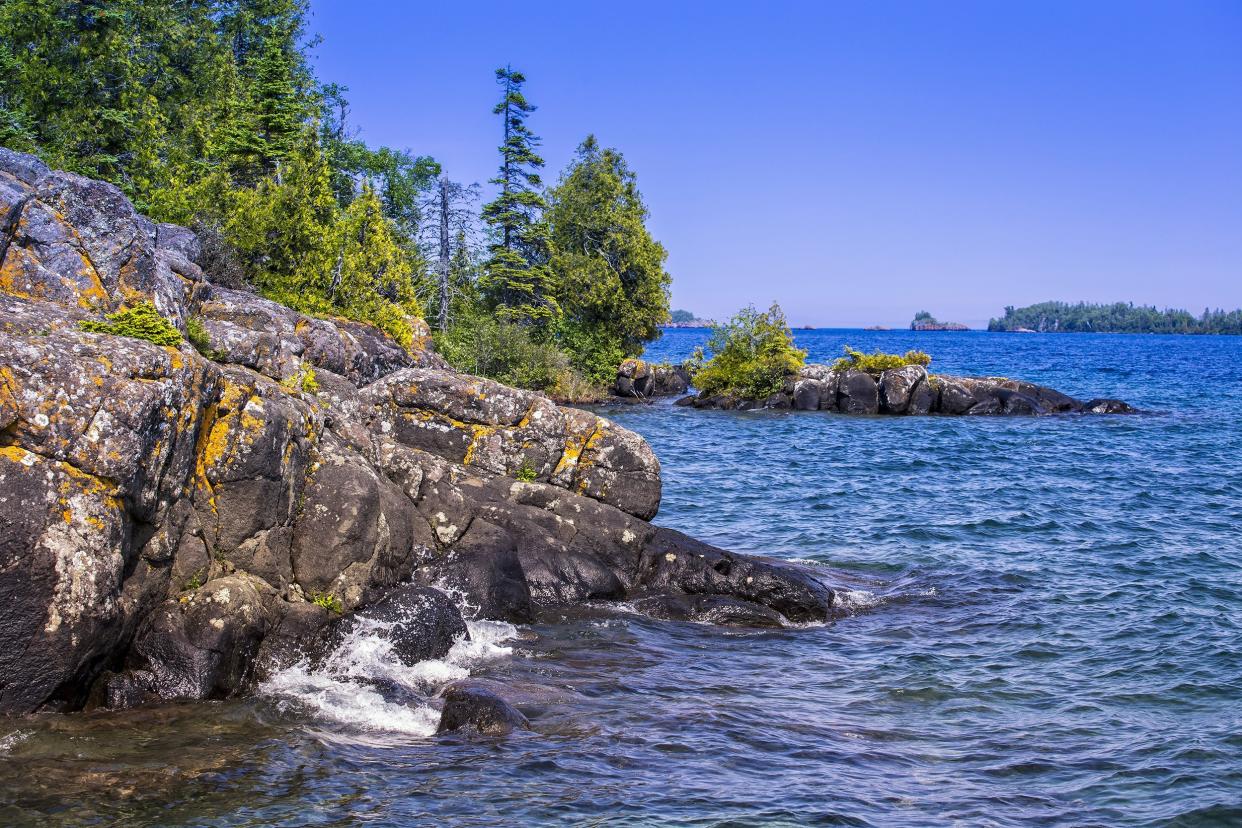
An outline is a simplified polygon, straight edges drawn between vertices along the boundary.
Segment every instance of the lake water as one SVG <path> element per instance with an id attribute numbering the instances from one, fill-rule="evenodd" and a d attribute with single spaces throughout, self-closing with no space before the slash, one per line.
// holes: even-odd
<path id="1" fill-rule="evenodd" d="M 382 641 L 358 640 L 331 671 L 282 673 L 258 699 L 83 716 L 0 720 L 0 825 L 128 825 L 1053 826 L 1242 826 L 1242 337 L 797 331 L 812 360 L 831 360 L 845 343 L 868 350 L 927 349 L 942 372 L 1012 376 L 1043 383 L 1080 397 L 1116 396 L 1153 412 L 1141 416 L 1017 418 L 861 418 L 819 413 L 691 411 L 664 404 L 609 409 L 609 417 L 647 437 L 663 463 L 666 496 L 657 521 L 734 550 L 808 561 L 833 572 L 852 613 L 828 625 L 756 633 L 661 621 L 601 607 L 549 617 L 528 629 L 475 623 L 476 640 L 437 662 L 402 669 L 387 658 Z M 432 737 L 435 712 L 391 704 L 350 684 L 350 676 L 381 674 L 428 690 L 466 672 L 564 689 L 533 721 L 534 731 L 502 738 Z M 656 360 L 684 358 L 705 332 L 670 331 L 649 353 Z"/>

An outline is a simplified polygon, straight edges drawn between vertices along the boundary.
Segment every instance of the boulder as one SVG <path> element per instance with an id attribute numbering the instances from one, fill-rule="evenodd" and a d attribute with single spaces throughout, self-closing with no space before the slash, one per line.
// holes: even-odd
<path id="1" fill-rule="evenodd" d="M 815 379 L 800 379 L 794 384 L 793 393 L 793 408 L 797 410 L 818 410 L 825 391 L 827 390 L 827 385 L 824 381 Z"/>
<path id="2" fill-rule="evenodd" d="M 450 684 L 443 693 L 444 704 L 437 733 L 442 734 L 470 727 L 481 733 L 502 735 L 517 730 L 528 730 L 530 726 L 526 717 L 491 687 L 466 681 Z"/>
<path id="3" fill-rule="evenodd" d="M 451 553 L 434 567 L 425 567 L 420 576 L 467 597 L 472 617 L 508 621 L 512 623 L 530 623 L 533 619 L 533 607 L 530 590 L 513 537 L 505 530 L 481 518 L 475 518 L 469 528 L 451 548 Z"/>
<path id="4" fill-rule="evenodd" d="M 838 410 L 847 414 L 875 414 L 879 412 L 879 390 L 875 379 L 868 373 L 856 370 L 850 370 L 843 373 L 840 377 L 838 388 Z"/>
<path id="5" fill-rule="evenodd" d="M 885 370 L 881 375 L 878 390 L 880 411 L 889 414 L 904 414 L 908 413 L 913 395 L 918 386 L 927 382 L 927 371 L 920 365 L 908 365 L 901 368 Z"/>

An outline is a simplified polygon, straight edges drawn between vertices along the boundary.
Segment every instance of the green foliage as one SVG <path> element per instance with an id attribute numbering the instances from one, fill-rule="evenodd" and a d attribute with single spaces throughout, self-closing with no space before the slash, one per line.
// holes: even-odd
<path id="1" fill-rule="evenodd" d="M 869 355 L 856 350 L 848 345 L 844 346 L 845 355 L 834 361 L 832 368 L 836 371 L 858 370 L 877 375 L 886 370 L 904 367 L 910 365 L 928 366 L 931 361 L 931 356 L 922 351 L 910 350 L 903 355 L 891 354 L 877 351 Z"/>
<path id="2" fill-rule="evenodd" d="M 1231 311 L 1205 309 L 1198 319 L 1185 310 L 1173 309 L 1159 310 L 1153 306 L 1136 306 L 1132 303 L 1097 304 L 1081 303 L 1045 302 L 1022 308 L 1006 307 L 1004 317 L 989 321 L 988 331 L 1013 331 L 1021 329 L 1049 332 L 1167 333 L 1173 334 L 1242 334 L 1242 309 Z"/>
<path id="3" fill-rule="evenodd" d="M 522 463 L 516 471 L 514 476 L 518 481 L 525 482 L 533 482 L 537 476 L 537 472 L 528 459 L 523 458 Z"/>
<path id="4" fill-rule="evenodd" d="M 775 302 L 767 312 L 760 312 L 752 306 L 743 309 L 726 323 L 714 326 L 706 347 L 713 355 L 704 363 L 701 350 L 691 361 L 694 385 L 701 392 L 709 394 L 728 394 L 749 399 L 763 399 L 781 390 L 787 377 L 797 372 L 804 364 L 806 352 L 796 348 L 783 311 Z"/>
<path id="5" fill-rule="evenodd" d="M 311 603 L 336 614 L 341 614 L 343 611 L 343 605 L 341 600 L 332 594 L 320 591 L 312 591 L 309 596 Z"/>
<path id="6" fill-rule="evenodd" d="M 107 323 L 89 319 L 80 323 L 81 329 L 89 332 L 116 335 L 146 340 L 162 346 L 177 346 L 183 341 L 180 332 L 163 317 L 150 302 L 143 302 L 133 307 L 106 315 Z"/>
<path id="7" fill-rule="evenodd" d="M 470 374 L 487 377 L 509 385 L 539 391 L 553 391 L 566 373 L 572 371 L 568 357 L 550 342 L 536 340 L 528 327 L 492 317 L 484 311 L 464 318 L 445 334 L 436 334 L 435 343 L 438 350 L 454 368 Z"/>
<path id="8" fill-rule="evenodd" d="M 645 225 L 648 213 L 637 187 L 637 179 L 617 150 L 601 148 L 593 135 L 587 137 L 578 148 L 576 157 L 549 194 L 548 220 L 552 229 L 553 255 L 551 265 L 556 277 L 556 298 L 562 314 L 558 338 L 578 369 L 595 382 L 610 382 L 621 359 L 641 355 L 644 344 L 660 336 L 660 326 L 669 318 L 669 274 L 663 269 L 668 252 L 652 238 Z"/>
<path id="9" fill-rule="evenodd" d="M 198 589 L 203 585 L 206 573 L 206 569 L 200 569 L 193 574 L 182 586 L 181 591 L 192 591 Z"/>

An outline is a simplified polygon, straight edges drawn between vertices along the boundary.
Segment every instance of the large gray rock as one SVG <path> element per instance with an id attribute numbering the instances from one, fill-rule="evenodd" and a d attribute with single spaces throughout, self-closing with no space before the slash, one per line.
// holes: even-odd
<path id="1" fill-rule="evenodd" d="M 887 370 L 882 373 L 878 387 L 880 409 L 883 413 L 894 414 L 905 414 L 909 412 L 912 398 L 918 386 L 927 382 L 927 372 L 922 366 L 908 365 L 901 368 Z"/>
<path id="2" fill-rule="evenodd" d="M 838 387 L 838 408 L 842 413 L 868 415 L 879 413 L 879 390 L 875 379 L 868 373 L 856 370 L 850 370 L 841 374 Z"/>

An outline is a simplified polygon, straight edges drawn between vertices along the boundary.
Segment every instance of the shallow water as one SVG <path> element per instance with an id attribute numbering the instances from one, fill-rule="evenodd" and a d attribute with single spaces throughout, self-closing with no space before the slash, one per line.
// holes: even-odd
<path id="1" fill-rule="evenodd" d="M 664 404 L 610 409 L 609 416 L 649 438 L 664 466 L 665 501 L 657 521 L 733 549 L 808 561 L 831 569 L 853 613 L 827 626 L 752 632 L 659 621 L 602 606 L 551 617 L 528 629 L 476 624 L 476 641 L 441 661 L 402 669 L 385 656 L 382 630 L 361 637 L 326 671 L 289 670 L 250 701 L 175 706 L 118 714 L 0 720 L 0 825 L 798 825 L 1195 826 L 1242 825 L 1242 338 L 816 331 L 797 333 L 814 360 L 831 359 L 843 345 L 931 351 L 938 371 L 1023 377 L 1084 397 L 1117 396 L 1156 413 L 1133 417 L 973 418 L 859 418 L 817 413 L 694 412 Z M 358 690 L 351 677 L 385 678 L 424 692 L 466 672 L 561 689 L 532 717 L 534 731 L 504 738 L 432 737 L 436 712 L 420 703 L 404 706 Z M 684 357 L 704 333 L 673 330 L 650 351 L 655 359 Z"/>

